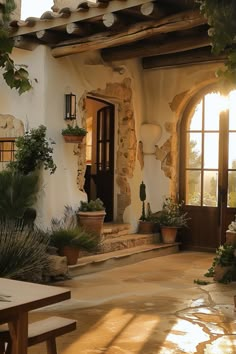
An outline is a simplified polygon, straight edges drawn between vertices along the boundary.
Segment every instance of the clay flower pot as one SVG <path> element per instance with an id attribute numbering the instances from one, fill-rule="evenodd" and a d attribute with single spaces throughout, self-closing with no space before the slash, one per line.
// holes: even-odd
<path id="1" fill-rule="evenodd" d="M 161 232 L 163 243 L 167 243 L 167 244 L 171 243 L 175 243 L 176 242 L 176 238 L 178 229 L 177 227 L 165 226 L 161 226 Z"/>
<path id="2" fill-rule="evenodd" d="M 77 262 L 79 255 L 79 248 L 74 247 L 70 246 L 65 246 L 59 250 L 59 255 L 62 256 L 66 256 L 67 258 L 67 264 L 70 265 L 75 265 Z"/>

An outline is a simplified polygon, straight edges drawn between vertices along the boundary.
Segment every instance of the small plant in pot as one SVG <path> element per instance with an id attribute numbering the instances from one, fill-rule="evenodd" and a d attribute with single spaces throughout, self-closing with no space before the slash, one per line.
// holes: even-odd
<path id="1" fill-rule="evenodd" d="M 82 200 L 78 211 L 78 221 L 79 225 L 89 232 L 91 232 L 95 234 L 100 238 L 102 234 L 103 225 L 105 216 L 106 215 L 105 208 L 105 207 L 102 201 L 98 198 L 95 200 L 91 200 L 87 202 L 83 201 Z"/>
<path id="2" fill-rule="evenodd" d="M 67 127 L 67 128 L 62 129 L 62 134 L 66 142 L 79 143 L 83 141 L 84 136 L 86 136 L 87 132 L 88 131 L 84 128 L 78 126 L 77 124 L 74 126 L 68 124 Z"/>
<path id="3" fill-rule="evenodd" d="M 59 255 L 66 256 L 69 265 L 77 264 L 76 263 L 79 256 L 79 250 L 85 250 L 91 252 L 95 251 L 99 245 L 97 237 L 77 225 L 77 218 L 76 211 L 72 207 L 67 205 L 64 209 L 64 215 L 61 219 L 53 218 L 51 222 L 50 245 L 57 248 Z"/>
<path id="4" fill-rule="evenodd" d="M 151 204 L 147 203 L 147 209 L 145 205 L 146 195 L 146 187 L 142 180 L 142 182 L 140 185 L 140 187 L 139 196 L 142 203 L 142 212 L 141 216 L 139 220 L 138 231 L 138 233 L 143 234 L 152 234 L 154 229 L 155 224 L 152 218 L 152 214 L 150 205 Z"/>
<path id="5" fill-rule="evenodd" d="M 63 228 L 62 227 L 57 230 L 52 231 L 50 241 L 50 245 L 56 247 L 58 250 L 59 255 L 67 257 L 67 261 L 68 265 L 72 265 L 77 263 L 77 258 L 78 260 L 80 250 L 85 250 L 89 252 L 95 251 L 98 246 L 98 242 L 97 237 L 79 227 Z"/>
<path id="6" fill-rule="evenodd" d="M 225 243 L 224 245 L 220 245 L 217 249 L 216 251 L 216 255 L 213 260 L 212 265 L 208 270 L 208 272 L 204 275 L 207 277 L 213 277 L 215 281 L 222 283 L 228 283 L 235 279 L 236 265 L 236 255 L 235 246 L 231 245 Z"/>
<path id="7" fill-rule="evenodd" d="M 163 204 L 162 210 L 157 213 L 155 218 L 156 222 L 160 224 L 162 238 L 164 243 L 173 243 L 175 242 L 178 229 L 183 227 L 187 227 L 188 220 L 191 220 L 187 215 L 187 213 L 182 211 L 182 209 L 184 202 L 179 203 L 170 197 L 166 197 Z"/>

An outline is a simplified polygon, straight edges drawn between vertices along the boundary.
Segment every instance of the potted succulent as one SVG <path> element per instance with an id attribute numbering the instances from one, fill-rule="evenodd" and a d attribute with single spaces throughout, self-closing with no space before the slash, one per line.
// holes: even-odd
<path id="1" fill-rule="evenodd" d="M 78 221 L 79 225 L 83 227 L 87 231 L 95 233 L 100 238 L 102 234 L 103 225 L 105 216 L 106 215 L 105 208 L 105 207 L 102 201 L 98 198 L 95 200 L 91 200 L 87 202 L 83 201 L 82 200 L 78 211 Z"/>
<path id="2" fill-rule="evenodd" d="M 187 217 L 187 213 L 182 211 L 182 207 L 184 203 L 184 202 L 179 203 L 175 202 L 173 198 L 169 197 L 166 197 L 163 204 L 162 210 L 157 213 L 155 220 L 160 224 L 162 239 L 164 243 L 173 243 L 175 242 L 178 229 L 187 226 L 187 223 L 190 218 Z"/>
<path id="3" fill-rule="evenodd" d="M 139 234 L 151 234 L 153 233 L 155 224 L 152 218 L 152 214 L 150 205 L 151 204 L 147 203 L 147 208 L 145 207 L 146 193 L 146 187 L 144 183 L 142 182 L 140 185 L 140 187 L 139 196 L 142 203 L 142 212 L 141 216 L 139 220 L 138 231 Z"/>
<path id="4" fill-rule="evenodd" d="M 64 138 L 65 142 L 74 143 L 81 143 L 84 137 L 87 133 L 87 130 L 84 128 L 80 127 L 77 125 L 73 126 L 68 124 L 67 127 L 67 128 L 62 129 L 62 134 Z"/>
<path id="5" fill-rule="evenodd" d="M 56 247 L 60 256 L 66 256 L 68 265 L 72 265 L 76 264 L 78 259 L 80 250 L 85 250 L 89 252 L 96 250 L 98 245 L 98 241 L 96 236 L 88 232 L 77 226 L 78 227 L 73 227 L 65 228 L 61 227 L 58 229 L 52 231 L 50 239 L 50 245 Z"/>

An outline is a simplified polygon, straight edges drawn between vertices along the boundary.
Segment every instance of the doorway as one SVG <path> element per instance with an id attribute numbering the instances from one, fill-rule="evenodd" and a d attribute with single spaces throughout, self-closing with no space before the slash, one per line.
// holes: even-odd
<path id="1" fill-rule="evenodd" d="M 236 214 L 236 100 L 236 90 L 231 92 L 227 97 L 223 97 L 218 93 L 209 93 L 196 97 L 189 105 L 186 111 L 181 124 L 180 177 L 180 198 L 185 201 L 185 207 L 191 219 L 189 223 L 189 228 L 182 233 L 182 240 L 186 248 L 201 250 L 214 250 L 221 244 L 225 243 L 226 230 Z M 224 110 L 223 104 L 227 101 L 227 109 Z"/>
<path id="2" fill-rule="evenodd" d="M 96 98 L 88 96 L 86 99 L 86 113 L 87 111 L 86 124 L 88 133 L 86 140 L 86 163 L 85 184 L 84 188 L 89 200 L 99 198 L 103 201 L 106 209 L 106 214 L 105 221 L 113 221 L 114 215 L 114 105 L 106 101 Z"/>

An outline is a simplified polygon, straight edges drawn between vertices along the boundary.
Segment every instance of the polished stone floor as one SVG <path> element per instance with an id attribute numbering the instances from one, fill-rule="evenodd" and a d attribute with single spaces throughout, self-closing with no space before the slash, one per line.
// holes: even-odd
<path id="1" fill-rule="evenodd" d="M 77 319 L 78 323 L 77 330 L 57 339 L 58 347 L 58 354 L 175 354 L 183 353 L 226 354 L 236 353 L 236 315 L 233 298 L 236 293 L 236 282 L 226 285 L 213 282 L 212 278 L 205 278 L 204 274 L 211 265 L 215 254 L 190 252 L 181 252 L 176 254 L 160 257 L 93 274 L 79 276 L 55 285 L 71 288 L 72 299 L 31 313 L 30 320 L 35 320 L 53 315 L 57 315 Z M 39 354 L 46 353 L 46 347 L 44 343 L 28 349 L 30 354 Z M 210 285 L 199 285 L 193 282 L 197 279 L 210 280 Z"/>

